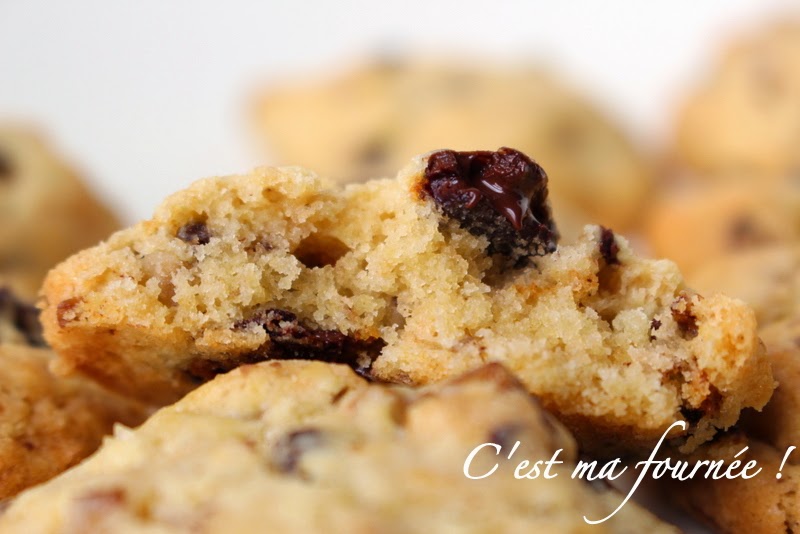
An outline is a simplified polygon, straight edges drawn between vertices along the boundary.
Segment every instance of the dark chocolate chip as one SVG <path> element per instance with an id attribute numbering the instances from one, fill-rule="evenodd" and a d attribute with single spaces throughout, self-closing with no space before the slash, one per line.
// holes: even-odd
<path id="1" fill-rule="evenodd" d="M 323 446 L 326 441 L 326 437 L 320 430 L 312 428 L 308 428 L 294 431 L 280 438 L 275 445 L 272 457 L 275 467 L 280 471 L 284 473 L 296 473 L 300 459 L 308 451 Z"/>
<path id="2" fill-rule="evenodd" d="M 692 302 L 686 295 L 682 295 L 671 305 L 671 311 L 673 318 L 678 325 L 679 331 L 684 339 L 691 339 L 697 336 L 699 332 L 696 317 L 692 311 Z"/>
<path id="3" fill-rule="evenodd" d="M 39 317 L 39 311 L 33 305 L 23 302 L 15 297 L 13 293 L 7 288 L 0 288 L 0 316 L 6 317 L 13 325 L 16 330 L 23 336 L 29 345 L 38 347 L 42 347 L 46 346 Z"/>
<path id="4" fill-rule="evenodd" d="M 427 163 L 422 191 L 431 197 L 447 216 L 458 221 L 461 226 L 474 235 L 484 235 L 489 241 L 489 255 L 499 254 L 510 259 L 513 267 L 526 266 L 530 257 L 548 254 L 556 250 L 558 235 L 548 202 L 547 177 L 543 169 L 521 152 L 508 148 L 502 148 L 497 151 L 456 152 L 451 150 L 443 150 L 430 155 Z"/>
<path id="5" fill-rule="evenodd" d="M 7 154 L 0 150 L 0 182 L 5 181 L 9 181 L 12 177 L 14 173 L 14 167 L 11 158 Z"/>
<path id="6" fill-rule="evenodd" d="M 186 224 L 179 229 L 176 236 L 183 241 L 193 245 L 205 245 L 210 241 L 211 235 L 207 225 L 203 222 L 194 222 Z"/>
<path id="7" fill-rule="evenodd" d="M 655 337 L 654 332 L 658 331 L 662 325 L 662 322 L 658 319 L 655 318 L 651 320 L 650 330 L 650 334 L 649 339 L 651 342 L 656 340 L 656 335 Z"/>
<path id="8" fill-rule="evenodd" d="M 382 339 L 371 337 L 362 338 L 345 334 L 336 330 L 327 330 L 308 325 L 291 312 L 279 309 L 266 309 L 256 313 L 248 319 L 235 324 L 234 328 L 243 328 L 256 323 L 265 329 L 270 341 L 263 347 L 265 359 L 308 359 L 347 364 L 357 369 L 368 367 L 386 344 Z"/>
<path id="9" fill-rule="evenodd" d="M 601 227 L 600 251 L 607 265 L 615 265 L 620 263 L 618 257 L 619 248 L 613 231 L 605 227 Z"/>
<path id="10" fill-rule="evenodd" d="M 265 309 L 255 313 L 249 318 L 233 324 L 235 329 L 247 328 L 255 324 L 261 326 L 266 332 L 269 339 L 264 345 L 255 351 L 234 356 L 224 360 L 194 359 L 184 371 L 184 375 L 190 380 L 196 383 L 202 383 L 242 365 L 260 362 L 271 359 L 308 359 L 349 365 L 361 375 L 367 377 L 373 361 L 379 355 L 386 343 L 380 338 L 352 336 L 335 330 L 320 329 L 300 320 L 294 313 L 279 309 Z"/>

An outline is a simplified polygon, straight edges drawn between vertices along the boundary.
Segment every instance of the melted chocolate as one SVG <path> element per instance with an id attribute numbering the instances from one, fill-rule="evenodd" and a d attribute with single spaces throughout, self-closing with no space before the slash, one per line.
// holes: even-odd
<path id="1" fill-rule="evenodd" d="M 345 334 L 337 330 L 322 329 L 307 324 L 289 311 L 278 309 L 265 309 L 255 314 L 250 318 L 235 324 L 234 328 L 244 328 L 252 324 L 259 324 L 269 336 L 269 342 L 258 351 L 263 359 L 307 359 L 346 364 L 362 372 L 369 368 L 372 362 L 380 353 L 386 342 L 379 338 L 369 337 L 364 338 Z"/>
<path id="2" fill-rule="evenodd" d="M 508 148 L 502 148 L 497 151 L 456 152 L 449 149 L 430 154 L 425 172 L 424 192 L 431 196 L 447 215 L 456 220 L 472 234 L 486 236 L 490 243 L 489 254 L 497 253 L 512 259 L 515 267 L 523 266 L 531 256 L 542 255 L 555 251 L 558 236 L 548 203 L 547 177 L 542 168 L 521 152 Z"/>

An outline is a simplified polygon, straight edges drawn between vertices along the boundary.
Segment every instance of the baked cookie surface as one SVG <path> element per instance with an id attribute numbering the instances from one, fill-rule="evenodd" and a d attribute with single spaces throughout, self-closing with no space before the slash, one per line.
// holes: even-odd
<path id="1" fill-rule="evenodd" d="M 376 379 L 417 385 L 438 381 L 494 361 L 503 363 L 571 427 L 587 449 L 649 447 L 677 418 L 691 419 L 690 448 L 736 421 L 742 407 L 762 407 L 774 388 L 770 370 L 759 344 L 753 312 L 740 302 L 718 295 L 698 296 L 687 289 L 673 262 L 635 257 L 624 239 L 601 227 L 587 227 L 576 244 L 556 246 L 557 233 L 547 207 L 546 175 L 521 153 L 504 148 L 497 152 L 459 153 L 444 151 L 420 157 L 394 178 L 336 188 L 297 168 L 262 168 L 248 175 L 203 180 L 167 199 L 152 219 L 116 234 L 97 247 L 79 253 L 50 273 L 45 285 L 44 323 L 47 338 L 60 355 L 60 372 L 81 371 L 127 394 L 162 403 L 170 402 L 215 375 L 244 364 L 267 359 L 306 358 L 345 363 Z"/>
<path id="2" fill-rule="evenodd" d="M 481 147 L 512 146 L 534 156 L 551 177 L 551 196 L 559 225 L 567 238 L 577 237 L 585 223 L 600 223 L 620 231 L 633 222 L 649 189 L 652 174 L 649 163 L 616 126 L 577 94 L 545 72 L 528 67 L 482 68 L 455 61 L 407 61 L 368 63 L 331 79 L 292 84 L 268 90 L 259 100 L 254 114 L 256 125 L 280 163 L 300 163 L 324 175 L 349 182 L 393 175 L 415 155 L 436 148 L 470 151 Z"/>
<path id="3" fill-rule="evenodd" d="M 29 298 L 34 297 L 47 271 L 56 264 L 78 250 L 96 243 L 120 227 L 114 215 L 94 197 L 80 181 L 74 171 L 61 161 L 37 135 L 22 127 L 0 124 L 0 282 L 11 287 L 19 294 Z"/>
<path id="4" fill-rule="evenodd" d="M 35 308 L 18 301 L 6 290 L 0 290 L 0 409 L 0 500 L 13 496 L 26 488 L 49 479 L 88 456 L 99 446 L 104 435 L 110 434 L 113 424 L 117 422 L 135 426 L 145 418 L 147 410 L 137 402 L 125 399 L 83 378 L 63 378 L 52 375 L 48 368 L 53 359 L 52 352 L 43 347 Z"/>
<path id="5" fill-rule="evenodd" d="M 81 532 L 263 532 L 267 525 L 270 532 L 677 532 L 631 503 L 606 522 L 594 527 L 586 524 L 583 515 L 598 521 L 612 512 L 622 497 L 610 489 L 597 489 L 570 477 L 576 454 L 575 442 L 502 367 L 494 363 L 450 382 L 419 390 L 370 384 L 346 367 L 318 362 L 276 361 L 244 366 L 201 387 L 176 404 L 161 410 L 135 431 L 121 429 L 91 459 L 54 480 L 20 496 L 0 518 L 0 530 L 10 533 Z M 496 454 L 494 448 L 482 448 L 470 465 L 475 477 L 498 465 L 497 471 L 487 479 L 469 480 L 463 473 L 463 463 L 475 446 L 496 442 L 505 450 L 519 442 L 514 458 L 550 459 L 559 448 L 563 464 L 554 466 L 551 479 L 514 480 L 513 471 L 518 463 Z"/>

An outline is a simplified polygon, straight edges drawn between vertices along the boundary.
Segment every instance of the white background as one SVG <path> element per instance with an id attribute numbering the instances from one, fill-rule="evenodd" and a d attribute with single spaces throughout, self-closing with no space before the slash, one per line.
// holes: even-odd
<path id="1" fill-rule="evenodd" d="M 0 0 L 0 117 L 35 121 L 47 131 L 65 154 L 81 167 L 99 190 L 129 220 L 147 217 L 162 197 L 199 177 L 243 171 L 265 160 L 264 154 L 256 150 L 245 120 L 247 98 L 260 83 L 294 73 L 339 65 L 342 60 L 377 48 L 401 51 L 407 48 L 451 52 L 461 50 L 491 58 L 527 57 L 552 64 L 568 79 L 591 92 L 591 98 L 620 119 L 621 123 L 641 141 L 656 147 L 668 136 L 671 112 L 695 76 L 705 71 L 726 37 L 799 6 L 797 1 L 756 0 L 644 2 L 635 0 L 552 2 L 406 0 L 394 4 L 371 0 L 242 2 L 145 1 L 141 2 Z"/>

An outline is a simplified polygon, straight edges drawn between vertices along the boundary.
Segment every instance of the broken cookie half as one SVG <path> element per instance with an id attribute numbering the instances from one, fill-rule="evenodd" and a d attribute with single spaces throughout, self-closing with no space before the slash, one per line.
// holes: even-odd
<path id="1" fill-rule="evenodd" d="M 699 296 L 687 289 L 672 261 L 637 258 L 624 239 L 607 229 L 590 225 L 573 245 L 559 245 L 547 201 L 547 176 L 528 156 L 509 148 L 493 152 L 435 152 L 415 158 L 397 177 L 340 187 L 299 168 L 260 168 L 246 175 L 201 180 L 164 201 L 152 219 L 117 233 L 102 244 L 75 255 L 50 273 L 44 288 L 45 336 L 60 354 L 59 370 L 84 372 L 117 389 L 150 401 L 169 403 L 215 375 L 245 364 L 269 359 L 304 358 L 346 363 L 370 378 L 415 385 L 438 381 L 494 361 L 502 362 L 574 430 L 584 446 L 595 452 L 650 447 L 677 418 L 692 423 L 682 439 L 688 449 L 736 422 L 743 407 L 763 407 L 773 390 L 772 374 L 757 337 L 754 313 L 740 301 L 717 295 Z"/>

